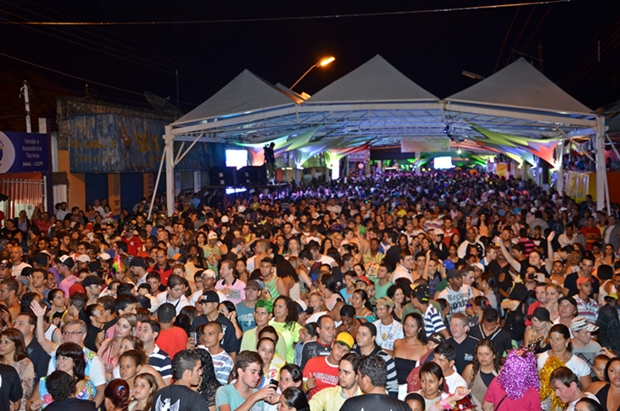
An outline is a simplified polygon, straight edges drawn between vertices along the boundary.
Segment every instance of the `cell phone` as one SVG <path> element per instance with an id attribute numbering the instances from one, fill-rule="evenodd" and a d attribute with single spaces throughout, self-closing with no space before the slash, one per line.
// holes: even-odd
<path id="1" fill-rule="evenodd" d="M 190 332 L 190 338 L 194 340 L 195 342 L 197 339 L 197 332 Z"/>
<path id="2" fill-rule="evenodd" d="M 279 383 L 277 380 L 273 379 L 271 379 L 269 383 L 271 385 L 275 385 L 277 387 Z"/>

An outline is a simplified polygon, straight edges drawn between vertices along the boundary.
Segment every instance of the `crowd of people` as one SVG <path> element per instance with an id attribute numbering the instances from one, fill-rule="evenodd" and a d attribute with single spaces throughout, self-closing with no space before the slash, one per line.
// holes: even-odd
<path id="1" fill-rule="evenodd" d="M 618 297 L 620 291 L 619 230 L 616 211 L 597 210 L 591 198 L 579 203 L 559 193 L 547 193 L 531 183 L 475 171 L 451 170 L 349 177 L 312 187 L 293 187 L 287 194 L 266 192 L 228 197 L 218 193 L 177 197 L 172 218 L 158 208 L 149 221 L 144 201 L 115 218 L 104 200 L 81 210 L 61 202 L 51 214 L 38 207 L 33 214 L 3 221 L 0 236 L 0 411 L 76 410 L 141 411 L 246 411 L 477 410 L 616 411 L 620 406 L 620 324 Z"/>

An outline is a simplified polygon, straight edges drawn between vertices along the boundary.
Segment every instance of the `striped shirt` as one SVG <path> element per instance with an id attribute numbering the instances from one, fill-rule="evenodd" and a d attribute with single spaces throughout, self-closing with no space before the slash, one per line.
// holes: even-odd
<path id="1" fill-rule="evenodd" d="M 429 304 L 424 315 L 424 321 L 427 338 L 434 333 L 442 331 L 446 328 L 441 316 L 437 310 L 433 305 Z"/>
<path id="2" fill-rule="evenodd" d="M 213 365 L 215 370 L 216 378 L 222 385 L 227 385 L 230 374 L 233 368 L 234 363 L 231 357 L 227 352 L 222 350 L 219 354 L 211 354 Z"/>
<path id="3" fill-rule="evenodd" d="M 577 303 L 577 307 L 578 315 L 586 319 L 591 323 L 595 323 L 598 317 L 599 307 L 595 300 L 591 298 L 589 298 L 588 302 L 583 301 L 577 294 L 574 297 Z"/>
<path id="4" fill-rule="evenodd" d="M 161 350 L 156 343 L 153 352 L 149 356 L 149 365 L 151 366 L 160 373 L 163 379 L 172 378 L 172 371 L 171 360 L 168 354 Z"/>

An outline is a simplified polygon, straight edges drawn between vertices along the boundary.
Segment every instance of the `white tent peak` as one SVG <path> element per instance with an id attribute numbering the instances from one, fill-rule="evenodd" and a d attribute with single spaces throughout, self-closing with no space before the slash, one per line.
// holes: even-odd
<path id="1" fill-rule="evenodd" d="M 472 86 L 447 98 L 448 101 L 490 105 L 506 106 L 515 108 L 532 109 L 563 113 L 574 113 L 589 114 L 593 111 L 575 99 L 555 84 L 529 63 L 526 59 L 522 57 L 508 66 L 487 78 Z"/>
<path id="2" fill-rule="evenodd" d="M 227 116 L 288 105 L 298 102 L 292 94 L 279 89 L 250 71 L 246 69 L 225 86 L 203 103 L 172 124 L 176 125 L 225 115 Z"/>
<path id="3" fill-rule="evenodd" d="M 410 101 L 435 101 L 439 99 L 421 87 L 404 75 L 382 57 L 377 55 L 364 64 L 332 83 L 313 95 L 307 103 L 330 102 Z"/>

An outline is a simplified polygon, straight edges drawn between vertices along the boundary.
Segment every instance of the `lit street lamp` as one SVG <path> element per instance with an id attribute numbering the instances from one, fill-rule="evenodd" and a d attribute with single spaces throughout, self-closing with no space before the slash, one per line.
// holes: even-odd
<path id="1" fill-rule="evenodd" d="M 323 59 L 318 62 L 312 66 L 294 83 L 290 88 L 292 91 L 296 85 L 313 69 L 317 67 L 323 67 L 328 65 L 334 61 L 335 57 L 331 56 Z"/>

